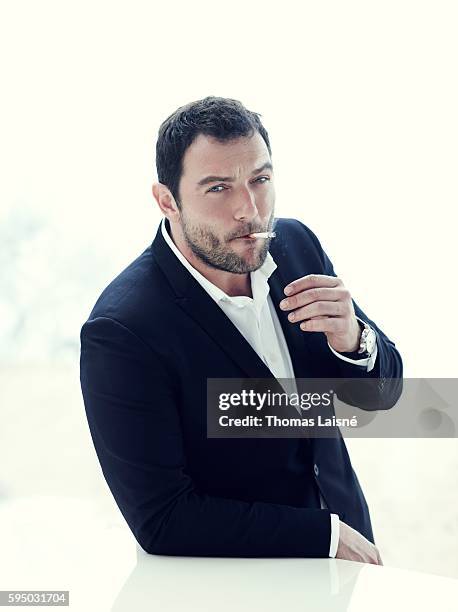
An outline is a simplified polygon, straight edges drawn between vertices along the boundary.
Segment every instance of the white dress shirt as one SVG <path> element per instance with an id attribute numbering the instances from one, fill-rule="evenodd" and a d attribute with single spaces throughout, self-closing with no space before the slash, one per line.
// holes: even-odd
<path id="1" fill-rule="evenodd" d="M 162 235 L 174 254 L 190 273 L 224 312 L 274 375 L 276 378 L 285 379 L 284 383 L 293 385 L 289 392 L 296 390 L 294 372 L 288 347 L 273 303 L 269 291 L 268 279 L 277 266 L 269 252 L 263 264 L 259 269 L 250 273 L 252 297 L 244 296 L 229 296 L 206 278 L 190 264 L 174 243 L 166 228 L 164 218 L 161 223 Z M 331 536 L 329 556 L 335 557 L 338 545 L 340 528 L 339 521 L 339 515 L 331 513 Z M 328 341 L 328 346 L 337 357 L 361 367 L 366 367 L 368 372 L 373 368 L 377 352 L 377 346 L 370 358 L 354 360 L 339 354 L 330 346 Z M 327 507 L 320 493 L 320 500 L 322 509 Z"/>

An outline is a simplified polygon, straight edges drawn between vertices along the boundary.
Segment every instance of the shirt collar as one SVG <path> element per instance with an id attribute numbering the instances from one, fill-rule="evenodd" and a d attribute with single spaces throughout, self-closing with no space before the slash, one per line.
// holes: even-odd
<path id="1" fill-rule="evenodd" d="M 189 272 L 210 295 L 216 302 L 225 301 L 233 304 L 240 308 L 250 303 L 254 303 L 256 309 L 260 309 L 269 292 L 268 279 L 277 267 L 270 253 L 268 252 L 265 260 L 261 267 L 255 271 L 250 273 L 253 298 L 245 296 L 230 296 L 205 277 L 195 268 L 190 263 L 179 250 L 174 243 L 166 227 L 166 217 L 161 220 L 161 232 L 166 242 L 172 251 Z"/>

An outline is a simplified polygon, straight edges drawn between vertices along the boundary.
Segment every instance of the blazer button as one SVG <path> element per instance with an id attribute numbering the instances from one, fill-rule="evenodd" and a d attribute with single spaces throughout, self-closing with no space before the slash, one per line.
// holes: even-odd
<path id="1" fill-rule="evenodd" d="M 317 465 L 318 464 L 314 464 L 314 472 L 317 477 L 318 477 L 319 473 L 319 469 Z"/>

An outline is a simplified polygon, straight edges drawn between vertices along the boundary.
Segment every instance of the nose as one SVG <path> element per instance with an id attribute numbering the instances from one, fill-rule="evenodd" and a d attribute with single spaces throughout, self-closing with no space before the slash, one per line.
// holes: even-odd
<path id="1" fill-rule="evenodd" d="M 245 221 L 254 219 L 258 214 L 258 209 L 256 205 L 255 199 L 255 195 L 247 188 L 246 188 L 237 195 L 237 201 L 234 212 L 234 218 L 237 220 Z"/>

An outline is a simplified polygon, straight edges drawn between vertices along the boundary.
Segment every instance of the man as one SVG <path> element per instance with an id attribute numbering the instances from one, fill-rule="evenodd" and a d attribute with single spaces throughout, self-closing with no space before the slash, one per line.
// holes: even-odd
<path id="1" fill-rule="evenodd" d="M 81 384 L 90 431 L 103 473 L 121 511 L 142 549 L 153 554 L 252 557 L 333 557 L 382 564 L 372 531 L 368 507 L 342 437 L 309 439 L 275 438 L 208 439 L 206 429 L 206 378 L 292 378 L 335 377 L 381 379 L 402 377 L 402 360 L 394 345 L 352 299 L 313 232 L 296 219 L 274 219 L 274 175 L 269 137 L 258 116 L 233 99 L 208 97 L 180 108 L 160 126 L 156 153 L 158 180 L 152 192 L 164 216 L 153 243 L 105 288 L 81 330 Z M 249 236 L 254 233 L 270 231 L 275 225 L 276 239 Z"/>

